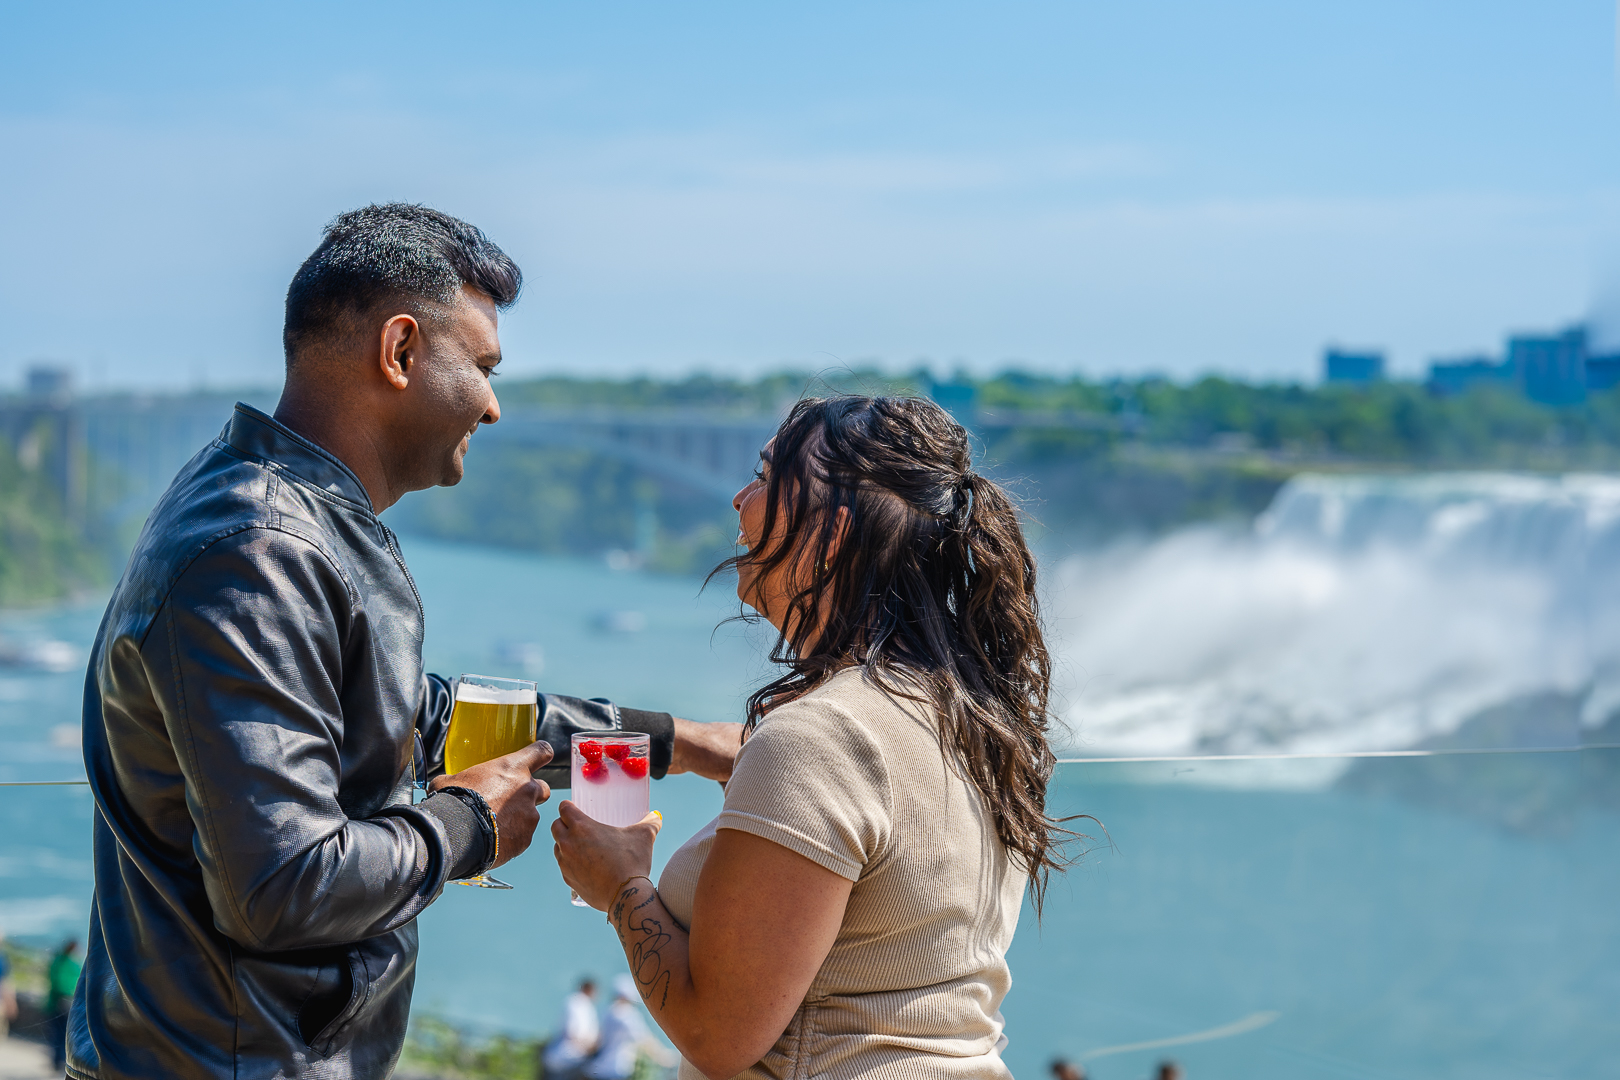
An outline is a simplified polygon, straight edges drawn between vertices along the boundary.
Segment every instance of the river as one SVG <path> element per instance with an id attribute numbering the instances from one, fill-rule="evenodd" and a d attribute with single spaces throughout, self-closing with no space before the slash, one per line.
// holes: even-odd
<path id="1" fill-rule="evenodd" d="M 1013 949 L 1007 1059 L 1018 1076 L 1037 1077 L 1055 1054 L 1086 1058 L 1093 1078 L 1143 1078 L 1158 1058 L 1174 1055 L 1193 1078 L 1599 1076 L 1620 1053 L 1614 1010 L 1620 1002 L 1620 816 L 1612 799 L 1614 750 L 1553 755 L 1418 760 L 1062 766 L 1050 794 L 1054 812 L 1094 814 L 1084 856 L 1052 889 L 1043 921 L 1026 909 Z M 1062 701 L 1076 753 L 1370 749 L 1499 736 L 1595 742 L 1613 712 L 1612 533 L 1608 486 L 1503 490 L 1451 481 L 1442 491 L 1300 484 L 1284 492 L 1257 534 L 1199 530 L 1055 561 L 1047 576 Z M 599 563 L 405 539 L 428 614 L 425 659 L 431 671 L 536 672 L 542 687 L 707 719 L 733 719 L 766 670 L 760 631 L 721 621 L 737 609 L 726 585 L 611 570 Z M 416 1006 L 482 1027 L 541 1033 L 580 974 L 609 977 L 623 967 L 601 915 L 571 907 L 544 842 L 505 870 L 512 893 L 451 887 L 424 917 Z M 0 789 L 0 929 L 38 942 L 83 929 L 90 883 L 88 798 L 83 789 Z M 81 673 L 0 672 L 0 781 L 82 776 L 76 741 Z M 103 599 L 0 617 L 0 635 L 56 638 L 87 650 Z M 654 786 L 654 804 L 666 814 L 665 853 L 720 808 L 717 784 L 674 777 Z M 1513 702 L 1557 701 L 1554 723 L 1513 720 Z M 1480 716 L 1508 708 L 1507 728 L 1480 728 Z M 1489 545 L 1491 529 L 1519 538 Z"/>

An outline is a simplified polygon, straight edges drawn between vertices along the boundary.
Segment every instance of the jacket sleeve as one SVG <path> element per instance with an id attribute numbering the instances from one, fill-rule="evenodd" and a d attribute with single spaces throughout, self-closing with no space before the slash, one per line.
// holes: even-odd
<path id="1" fill-rule="evenodd" d="M 417 916 L 439 894 L 457 859 L 442 821 L 417 807 L 346 808 L 338 802 L 344 720 L 338 693 L 355 613 L 347 582 L 315 544 L 282 531 L 256 527 L 215 542 L 182 573 L 142 645 L 143 656 L 185 783 L 185 798 L 195 829 L 193 844 L 217 929 L 244 946 L 265 952 L 353 942 L 398 928 Z"/>
<path id="2" fill-rule="evenodd" d="M 571 783 L 570 757 L 572 735 L 577 732 L 617 730 L 649 734 L 649 765 L 652 778 L 661 780 L 667 773 L 673 749 L 673 721 L 670 714 L 622 708 L 605 699 L 582 699 L 546 694 L 540 697 L 539 735 L 553 747 L 554 755 L 551 763 L 536 774 L 554 789 L 567 789 Z"/>
<path id="3" fill-rule="evenodd" d="M 618 730 L 649 734 L 650 775 L 656 780 L 666 776 L 673 752 L 673 718 L 667 713 L 622 708 L 605 699 L 583 699 L 551 694 L 539 695 L 539 737 L 553 746 L 553 761 L 535 774 L 555 789 L 567 789 L 571 782 L 569 759 L 572 735 L 577 732 Z M 428 674 L 423 703 L 416 722 L 420 741 L 418 775 L 429 778 L 445 773 L 445 742 L 452 705 L 450 681 L 441 675 Z"/>
<path id="4" fill-rule="evenodd" d="M 450 680 L 443 676 L 429 673 L 424 675 L 424 690 L 422 704 L 416 720 L 416 746 L 414 763 L 416 776 L 424 782 L 445 773 L 445 742 L 453 706 L 453 688 Z"/>

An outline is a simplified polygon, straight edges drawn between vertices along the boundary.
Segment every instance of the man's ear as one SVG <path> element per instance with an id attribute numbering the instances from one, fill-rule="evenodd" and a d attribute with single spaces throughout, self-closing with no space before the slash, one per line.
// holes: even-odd
<path id="1" fill-rule="evenodd" d="M 384 379 L 396 390 L 405 390 L 409 383 L 409 372 L 416 354 L 420 351 L 422 339 L 419 325 L 414 317 L 408 314 L 400 314 L 392 317 L 383 324 L 380 343 L 379 364 Z"/>

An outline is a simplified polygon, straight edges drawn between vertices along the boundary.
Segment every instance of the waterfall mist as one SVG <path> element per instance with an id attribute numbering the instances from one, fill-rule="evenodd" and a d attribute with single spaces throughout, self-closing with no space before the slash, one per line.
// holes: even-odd
<path id="1" fill-rule="evenodd" d="M 1074 751 L 1104 755 L 1394 750 L 1452 733 L 1487 709 L 1553 692 L 1573 700 L 1569 718 L 1550 736 L 1538 731 L 1536 742 L 1580 743 L 1583 729 L 1603 724 L 1620 706 L 1620 478 L 1598 476 L 1539 477 L 1473 473 L 1386 477 L 1305 475 L 1288 482 L 1250 531 L 1191 528 L 1153 541 L 1070 557 L 1054 567 L 1049 608 L 1058 661 L 1059 702 Z"/>

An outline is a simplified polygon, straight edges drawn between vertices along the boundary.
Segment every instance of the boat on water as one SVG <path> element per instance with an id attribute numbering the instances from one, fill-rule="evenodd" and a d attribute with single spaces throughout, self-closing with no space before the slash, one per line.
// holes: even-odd
<path id="1" fill-rule="evenodd" d="M 19 642 L 0 638 L 0 668 L 32 670 L 59 673 L 71 670 L 81 661 L 81 651 L 68 642 L 47 638 L 40 638 Z"/>

